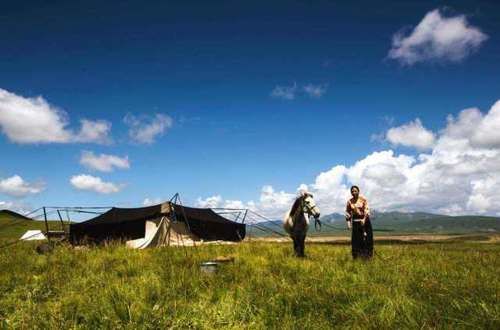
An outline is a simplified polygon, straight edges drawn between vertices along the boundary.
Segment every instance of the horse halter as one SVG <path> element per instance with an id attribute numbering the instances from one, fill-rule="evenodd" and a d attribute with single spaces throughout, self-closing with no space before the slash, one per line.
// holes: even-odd
<path id="1" fill-rule="evenodd" d="M 312 215 L 312 210 L 315 206 L 315 205 L 312 207 L 308 205 L 305 201 L 307 197 L 312 197 L 312 195 L 307 193 L 306 195 L 299 197 L 300 199 L 300 204 L 296 211 L 295 215 L 294 213 L 294 219 L 298 214 L 303 213 L 307 213 L 308 217 Z M 318 218 L 314 217 L 315 223 L 315 229 L 319 231 L 321 230 L 321 226 L 322 226 L 321 222 Z"/>

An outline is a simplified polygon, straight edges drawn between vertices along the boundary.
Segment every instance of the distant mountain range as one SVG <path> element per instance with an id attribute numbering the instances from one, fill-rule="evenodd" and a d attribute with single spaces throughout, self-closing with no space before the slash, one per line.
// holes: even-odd
<path id="1" fill-rule="evenodd" d="M 374 231 L 401 233 L 437 233 L 450 234 L 454 233 L 458 234 L 473 233 L 500 233 L 500 217 L 474 216 L 450 216 L 421 212 L 378 212 L 374 211 L 371 218 L 372 224 Z M 346 227 L 344 215 L 337 213 L 333 213 L 328 215 L 322 216 L 320 220 L 323 224 L 321 234 L 344 232 Z M 253 230 L 256 235 L 265 235 L 265 229 L 269 229 L 280 233 L 284 233 L 281 220 L 261 222 L 255 225 Z M 314 230 L 310 233 L 314 234 Z"/>

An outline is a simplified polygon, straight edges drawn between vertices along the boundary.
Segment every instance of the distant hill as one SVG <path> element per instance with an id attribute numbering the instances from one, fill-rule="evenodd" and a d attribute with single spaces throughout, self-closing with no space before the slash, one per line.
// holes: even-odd
<path id="1" fill-rule="evenodd" d="M 446 234 L 455 233 L 459 234 L 474 233 L 496 233 L 500 232 L 500 218 L 495 217 L 477 216 L 451 216 L 420 212 L 380 212 L 374 211 L 372 217 L 372 224 L 375 232 L 412 233 L 441 233 Z M 344 228 L 346 228 L 344 215 L 337 213 L 333 213 L 321 217 L 321 222 L 324 224 L 321 230 L 321 235 L 347 233 Z M 249 229 L 256 236 L 266 236 L 270 234 L 266 229 L 284 234 L 281 220 L 261 222 Z M 318 234 L 313 228 L 309 234 Z"/>
<path id="2" fill-rule="evenodd" d="M 2 210 L 0 210 L 0 217 L 10 217 L 15 218 L 28 220 L 32 220 L 32 219 L 18 213 L 10 210 L 4 209 Z"/>
<path id="3" fill-rule="evenodd" d="M 375 229 L 381 229 L 399 232 L 415 232 L 438 233 L 467 233 L 490 232 L 500 232 L 500 218 L 495 217 L 477 216 L 451 216 L 428 213 L 420 212 L 374 212 L 372 219 L 372 224 Z"/>
<path id="4" fill-rule="evenodd" d="M 413 220 L 406 223 L 394 224 L 392 226 L 396 231 L 419 232 L 442 233 L 474 233 L 485 232 L 496 233 L 500 232 L 500 218 L 477 216 L 459 216 L 455 217 L 445 216 L 434 216 L 436 217 Z"/>
<path id="5" fill-rule="evenodd" d="M 11 240 L 20 238 L 27 230 L 34 230 L 38 229 L 44 231 L 45 231 L 45 222 L 31 219 L 13 211 L 9 210 L 0 210 L 0 239 L 7 239 Z M 49 221 L 49 228 L 60 229 L 60 221 Z"/>

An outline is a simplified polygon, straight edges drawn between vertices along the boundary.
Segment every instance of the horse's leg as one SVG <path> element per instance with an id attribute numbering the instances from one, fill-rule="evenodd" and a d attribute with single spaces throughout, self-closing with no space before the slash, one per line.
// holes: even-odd
<path id="1" fill-rule="evenodd" d="M 295 256 L 299 257 L 303 257 L 305 256 L 304 252 L 305 248 L 305 234 L 300 232 L 295 232 L 292 236 L 293 240 Z"/>
<path id="2" fill-rule="evenodd" d="M 300 235 L 299 240 L 299 248 L 300 252 L 299 255 L 300 257 L 304 257 L 305 255 L 305 242 L 306 234 L 304 233 Z"/>
<path id="3" fill-rule="evenodd" d="M 293 247 L 295 256 L 298 256 L 298 242 L 297 238 L 295 234 L 292 234 L 291 237 L 293 241 Z"/>

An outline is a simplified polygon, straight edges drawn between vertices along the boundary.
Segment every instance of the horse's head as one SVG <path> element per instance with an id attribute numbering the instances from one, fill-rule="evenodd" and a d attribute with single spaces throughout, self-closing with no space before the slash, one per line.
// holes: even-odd
<path id="1" fill-rule="evenodd" d="M 314 200 L 313 195 L 309 193 L 305 193 L 300 197 L 302 200 L 302 206 L 303 212 L 317 219 L 319 219 L 320 215 L 320 211 Z"/>
<path id="2" fill-rule="evenodd" d="M 315 225 L 316 224 L 322 225 L 319 221 L 320 211 L 313 198 L 312 194 L 305 192 L 301 192 L 299 196 L 295 200 L 290 211 L 287 212 L 284 219 L 284 230 L 290 234 L 292 234 L 295 229 L 296 231 L 296 225 L 299 224 L 298 228 L 303 230 L 306 232 L 309 225 L 309 216 L 312 216 L 316 219 Z M 305 216 L 306 213 L 308 216 Z"/>

